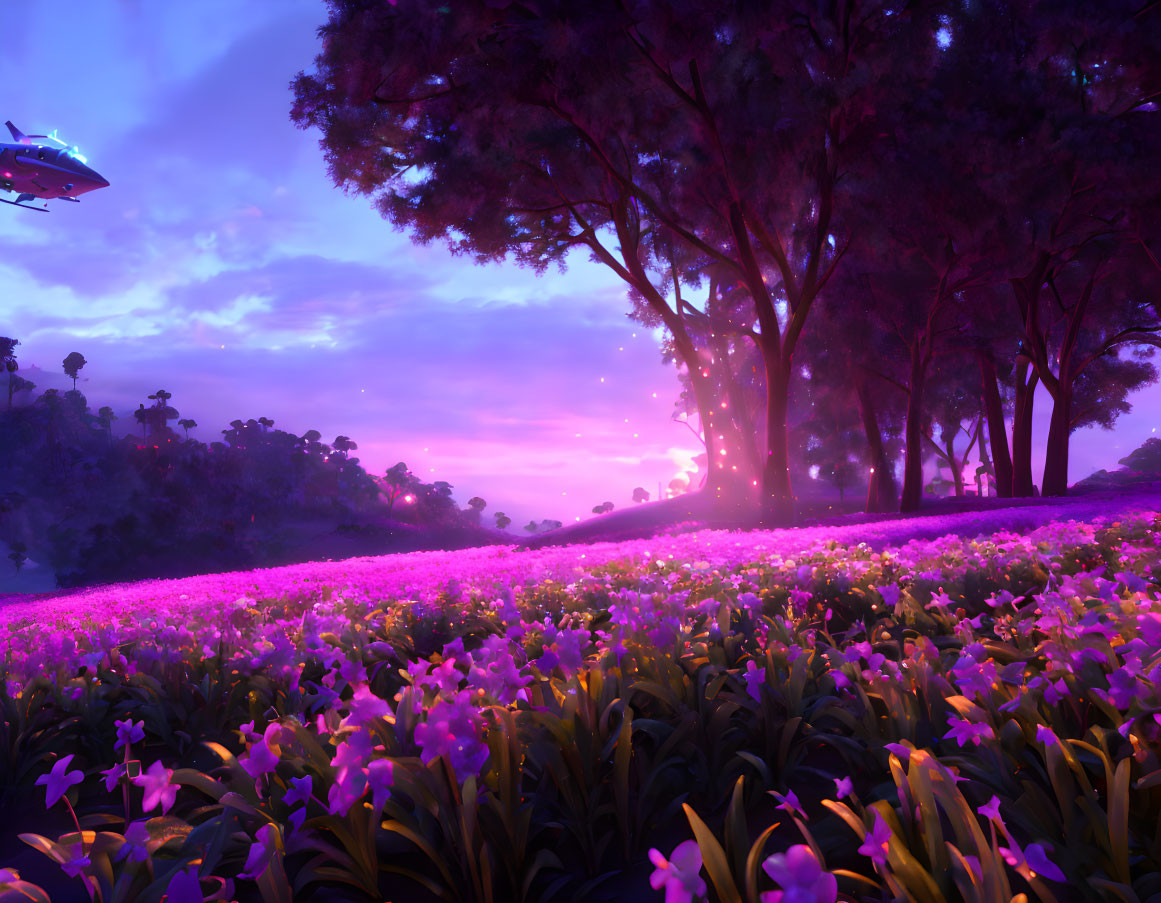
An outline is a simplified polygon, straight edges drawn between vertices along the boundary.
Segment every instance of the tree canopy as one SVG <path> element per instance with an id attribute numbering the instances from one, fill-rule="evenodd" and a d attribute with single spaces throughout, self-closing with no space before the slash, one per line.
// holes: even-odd
<path id="1" fill-rule="evenodd" d="M 1152 365 L 1116 354 L 1157 342 L 1158 183 L 1159 10 L 1123 0 L 1077 3 L 853 0 L 838 5 L 789 0 L 748 3 L 507 0 L 333 0 L 315 70 L 295 78 L 293 120 L 318 129 L 331 176 L 344 190 L 372 197 L 381 214 L 421 243 L 439 239 L 482 262 L 509 257 L 540 271 L 581 247 L 625 282 L 635 320 L 667 330 L 667 352 L 684 370 L 688 405 L 698 415 L 710 479 L 707 489 L 725 504 L 748 504 L 747 487 L 759 483 L 758 508 L 763 523 L 791 522 L 795 498 L 790 476 L 809 414 L 793 410 L 804 368 L 814 374 L 804 334 L 819 311 L 865 324 L 854 367 L 843 369 L 883 484 L 868 494 L 868 506 L 894 496 L 877 410 L 890 411 L 903 399 L 903 509 L 918 507 L 925 457 L 969 424 L 985 425 L 1003 493 L 1031 493 L 1031 404 L 1036 384 L 1044 384 L 1054 403 L 1044 492 L 1065 492 L 1068 437 L 1079 425 L 1114 421 L 1129 392 L 1153 379 Z M 931 380 L 954 369 L 963 394 L 958 409 L 929 410 Z M 1012 420 L 1011 451 L 1006 442 L 1005 404 Z M 941 363 L 947 355 L 969 355 L 965 364 Z M 703 302 L 689 290 L 709 284 Z"/>

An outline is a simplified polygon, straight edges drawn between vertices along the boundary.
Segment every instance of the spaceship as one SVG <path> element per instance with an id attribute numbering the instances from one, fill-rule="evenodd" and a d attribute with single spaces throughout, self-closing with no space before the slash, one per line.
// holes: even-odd
<path id="1" fill-rule="evenodd" d="M 56 136 L 55 130 L 48 135 L 25 135 L 8 120 L 6 124 L 15 143 L 0 143 L 0 190 L 19 193 L 15 202 L 0 198 L 0 202 L 40 212 L 48 212 L 47 207 L 31 206 L 26 201 L 55 199 L 78 202 L 78 195 L 110 185 L 107 180 L 87 165 L 87 161 L 74 146 L 70 146 Z"/>

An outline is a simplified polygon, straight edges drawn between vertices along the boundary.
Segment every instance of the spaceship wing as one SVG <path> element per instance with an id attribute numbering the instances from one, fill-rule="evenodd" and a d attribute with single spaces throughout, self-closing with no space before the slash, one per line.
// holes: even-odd
<path id="1" fill-rule="evenodd" d="M 19 207 L 22 209 L 40 212 L 50 212 L 46 207 L 36 207 L 21 203 L 0 198 L 0 203 L 4 203 L 10 205 Z"/>
<path id="2" fill-rule="evenodd" d="M 7 121 L 6 124 L 11 134 L 14 141 L 23 144 L 27 144 L 31 143 L 30 139 L 14 125 L 11 121 Z"/>

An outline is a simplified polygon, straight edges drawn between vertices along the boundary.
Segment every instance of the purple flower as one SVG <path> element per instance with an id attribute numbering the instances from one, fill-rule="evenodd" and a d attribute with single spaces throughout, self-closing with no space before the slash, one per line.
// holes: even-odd
<path id="1" fill-rule="evenodd" d="M 488 750 L 479 737 L 483 725 L 470 693 L 466 690 L 458 693 L 454 701 L 440 699 L 432 707 L 425 722 L 416 726 L 414 734 L 416 741 L 422 748 L 421 758 L 425 765 L 441 755 L 447 756 L 458 775 L 477 774 L 488 757 Z"/>
<path id="2" fill-rule="evenodd" d="M 783 854 L 775 854 L 765 860 L 763 867 L 767 874 L 781 886 L 782 890 L 762 894 L 762 903 L 776 903 L 783 900 L 788 903 L 835 903 L 837 896 L 837 880 L 834 875 L 823 869 L 810 847 L 805 845 L 794 845 Z"/>
<path id="3" fill-rule="evenodd" d="M 1008 834 L 1011 847 L 1000 847 L 999 851 L 1007 864 L 1022 873 L 1026 870 L 1039 874 L 1043 874 L 1053 880 L 1062 882 L 1066 880 L 1064 873 L 1053 863 L 1048 859 L 1042 845 L 1033 843 L 1023 850 Z"/>
<path id="4" fill-rule="evenodd" d="M 887 852 L 892 833 L 889 826 L 877 810 L 874 810 L 875 822 L 872 830 L 868 832 L 862 844 L 857 850 L 860 854 L 870 857 L 877 866 L 887 863 Z"/>
<path id="5" fill-rule="evenodd" d="M 417 683 L 429 686 L 433 686 L 441 693 L 453 694 L 457 692 L 463 676 L 455 666 L 456 658 L 446 658 L 439 666 L 433 668 L 430 674 L 418 680 Z"/>
<path id="6" fill-rule="evenodd" d="M 1036 734 L 1035 739 L 1039 742 L 1047 744 L 1058 743 L 1059 740 L 1051 729 L 1044 725 L 1038 723 L 1036 730 Z"/>
<path id="7" fill-rule="evenodd" d="M 924 606 L 926 610 L 935 608 L 942 612 L 946 612 L 947 609 L 954 605 L 952 599 L 944 592 L 932 594 L 931 601 Z"/>
<path id="8" fill-rule="evenodd" d="M 109 769 L 99 772 L 105 776 L 105 784 L 107 791 L 113 791 L 120 779 L 127 771 L 125 764 L 119 762 Z"/>
<path id="9" fill-rule="evenodd" d="M 67 771 L 69 765 L 74 757 L 74 754 L 70 754 L 58 760 L 54 765 L 50 773 L 42 776 L 36 780 L 35 785 L 46 785 L 46 807 L 51 807 L 64 795 L 71 786 L 82 783 L 84 776 L 81 770 Z"/>
<path id="10" fill-rule="evenodd" d="M 134 723 L 131 717 L 121 721 L 115 721 L 117 732 L 117 739 L 115 745 L 115 750 L 120 748 L 142 740 L 144 736 L 144 721 Z"/>
<path id="11" fill-rule="evenodd" d="M 665 889 L 665 903 L 691 903 L 696 898 L 702 897 L 706 892 L 706 883 L 700 876 L 702 865 L 702 856 L 697 841 L 689 840 L 678 845 L 673 851 L 668 861 L 658 849 L 649 849 L 649 859 L 656 868 L 649 879 L 653 890 Z"/>
<path id="12" fill-rule="evenodd" d="M 278 722 L 272 722 L 267 728 L 261 740 L 251 746 L 247 754 L 239 758 L 239 763 L 250 776 L 256 780 L 263 774 L 274 771 L 279 761 L 279 754 L 270 748 L 271 741 L 277 746 L 282 729 Z"/>
<path id="13" fill-rule="evenodd" d="M 837 689 L 844 689 L 850 686 L 851 682 L 843 672 L 837 669 L 830 669 L 827 673 L 831 676 Z"/>
<path id="14" fill-rule="evenodd" d="M 1138 628 L 1143 639 L 1151 647 L 1161 647 L 1161 613 L 1151 612 L 1137 615 Z"/>
<path id="15" fill-rule="evenodd" d="M 542 655 L 531 662 L 542 674 L 548 675 L 560 662 L 559 655 L 550 647 L 545 645 Z"/>
<path id="16" fill-rule="evenodd" d="M 367 789 L 367 770 L 361 766 L 351 765 L 339 770 L 335 781 L 328 790 L 328 811 L 333 815 L 345 816 L 352 806 L 360 799 Z"/>
<path id="17" fill-rule="evenodd" d="M 197 867 L 192 865 L 187 870 L 175 872 L 167 888 L 166 903 L 202 903 L 204 897 L 197 874 Z"/>
<path id="18" fill-rule="evenodd" d="M 811 592 L 796 588 L 790 590 L 789 594 L 790 598 L 792 612 L 797 615 L 803 614 L 807 611 L 809 603 L 813 596 Z"/>
<path id="19" fill-rule="evenodd" d="M 148 844 L 150 839 L 144 820 L 133 821 L 126 830 L 124 835 L 125 843 L 118 852 L 115 858 L 119 860 L 127 856 L 131 862 L 140 862 L 146 860 L 149 856 Z"/>
<path id="20" fill-rule="evenodd" d="M 1028 867 L 1034 872 L 1059 882 L 1064 882 L 1066 877 L 1060 868 L 1048 859 L 1043 847 L 1039 844 L 1033 842 L 1025 848 L 1024 853 Z"/>
<path id="21" fill-rule="evenodd" d="M 353 684 L 366 682 L 368 676 L 365 667 L 362 663 L 349 660 L 344 658 L 339 669 L 340 677 L 349 684 Z"/>
<path id="22" fill-rule="evenodd" d="M 91 865 L 91 861 L 89 857 L 83 853 L 83 842 L 79 841 L 68 846 L 69 858 L 61 863 L 61 867 L 69 877 L 79 877 L 85 869 Z"/>
<path id="23" fill-rule="evenodd" d="M 949 715 L 948 720 L 951 729 L 942 739 L 955 739 L 961 749 L 969 739 L 974 745 L 978 746 L 982 737 L 994 738 L 994 733 L 991 727 L 984 723 L 975 723 Z"/>
<path id="24" fill-rule="evenodd" d="M 335 755 L 332 760 L 332 766 L 340 771 L 352 767 L 360 768 L 370 759 L 373 749 L 372 739 L 367 733 L 360 731 L 351 734 L 342 742 L 338 744 Z"/>
<path id="25" fill-rule="evenodd" d="M 313 792 L 313 778 L 309 774 L 301 778 L 290 778 L 291 787 L 283 796 L 282 800 L 285 805 L 291 807 L 298 803 L 308 804 Z"/>
<path id="26" fill-rule="evenodd" d="M 393 762 L 386 758 L 380 758 L 372 761 L 367 768 L 367 775 L 368 783 L 372 791 L 372 805 L 375 810 L 381 810 L 390 795 L 390 790 L 393 780 Z"/>
<path id="27" fill-rule="evenodd" d="M 846 777 L 833 779 L 836 788 L 835 791 L 836 795 L 839 800 L 844 799 L 853 794 L 853 780 L 848 776 Z"/>
<path id="28" fill-rule="evenodd" d="M 355 688 L 353 696 L 347 704 L 349 714 L 342 724 L 346 725 L 361 726 L 392 713 L 388 702 L 372 692 L 369 686 L 361 684 Z"/>
<path id="29" fill-rule="evenodd" d="M 999 811 L 999 805 L 1000 801 L 997 795 L 993 795 L 987 804 L 978 808 L 977 812 L 990 819 L 994 819 L 1002 821 Z"/>
<path id="30" fill-rule="evenodd" d="M 780 801 L 777 808 L 783 809 L 790 813 L 797 812 L 805 821 L 808 817 L 802 808 L 799 800 L 793 790 L 789 790 L 785 796 L 775 791 L 770 791 L 770 794 Z"/>
<path id="31" fill-rule="evenodd" d="M 747 672 L 743 675 L 746 685 L 746 693 L 756 702 L 760 702 L 760 688 L 765 683 L 766 675 L 766 669 L 763 667 L 758 667 L 752 659 L 747 662 Z"/>
<path id="32" fill-rule="evenodd" d="M 1143 686 L 1137 678 L 1123 669 L 1119 669 L 1110 673 L 1107 677 L 1110 687 L 1109 696 L 1113 704 L 1119 709 L 1123 710 L 1128 709 L 1134 699 L 1137 698 Z"/>
<path id="33" fill-rule="evenodd" d="M 150 767 L 146 773 L 132 779 L 134 784 L 144 789 L 143 811 L 149 811 L 160 805 L 164 815 L 174 804 L 178 786 L 170 783 L 174 771 L 164 767 L 160 761 L 155 761 Z"/>
<path id="34" fill-rule="evenodd" d="M 239 872 L 239 877 L 250 880 L 255 880 L 263 874 L 275 855 L 277 838 L 276 827 L 272 824 L 268 823 L 258 830 L 255 841 L 251 846 L 243 871 Z"/>
<path id="35" fill-rule="evenodd" d="M 884 748 L 896 755 L 904 765 L 908 763 L 911 750 L 903 745 L 895 743 L 884 744 Z"/>

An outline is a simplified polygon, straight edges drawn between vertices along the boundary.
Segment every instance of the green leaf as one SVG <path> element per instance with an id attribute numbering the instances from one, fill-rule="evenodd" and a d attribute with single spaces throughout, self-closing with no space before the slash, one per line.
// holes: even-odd
<path id="1" fill-rule="evenodd" d="M 735 877 L 742 878 L 745 874 L 746 857 L 750 846 L 747 827 L 743 791 L 744 776 L 739 776 L 735 783 L 725 817 L 724 832 L 725 849 L 732 860 L 732 869 Z"/>
<path id="2" fill-rule="evenodd" d="M 754 901 L 759 899 L 758 884 L 760 867 L 766 843 L 776 828 L 780 826 L 781 822 L 775 822 L 763 831 L 748 851 L 745 866 L 745 881 L 748 901 Z"/>
<path id="3" fill-rule="evenodd" d="M 1118 763 L 1112 784 L 1108 792 L 1108 826 L 1111 850 L 1117 878 L 1122 884 L 1131 884 L 1128 818 L 1130 804 L 1128 792 L 1129 785 L 1131 757 L 1126 757 Z"/>
<path id="4" fill-rule="evenodd" d="M 702 854 L 703 863 L 714 885 L 721 903 L 742 903 L 741 896 L 735 883 L 724 851 L 709 829 L 688 804 L 683 804 L 683 809 L 692 828 Z"/>

